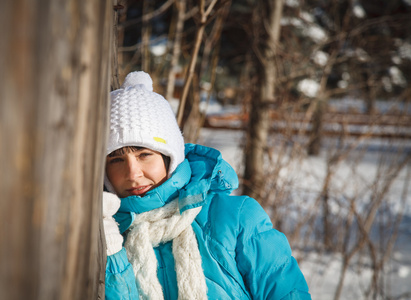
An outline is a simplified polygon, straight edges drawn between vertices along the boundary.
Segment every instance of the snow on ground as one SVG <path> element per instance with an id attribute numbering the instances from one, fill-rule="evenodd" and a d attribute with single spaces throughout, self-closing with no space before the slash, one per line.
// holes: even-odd
<path id="1" fill-rule="evenodd" d="M 405 154 L 411 152 L 411 141 L 397 140 L 368 139 L 360 142 L 342 163 L 337 164 L 337 171 L 334 178 L 332 189 L 335 193 L 334 197 L 343 199 L 358 194 L 364 195 L 358 204 L 360 210 L 366 211 L 368 200 L 371 196 L 372 186 L 378 172 L 387 173 L 394 162 Z M 411 192 L 406 177 L 407 168 L 403 168 L 391 186 L 386 198 L 387 208 L 393 216 L 403 213 L 403 217 L 398 236 L 391 256 L 384 266 L 383 284 L 387 298 L 392 297 L 399 299 L 411 299 Z M 281 183 L 290 182 L 296 183 L 291 193 L 295 206 L 286 207 L 286 213 L 291 225 L 293 220 L 299 217 L 297 212 L 292 208 L 309 209 L 321 189 L 326 172 L 326 162 L 330 155 L 329 150 L 337 145 L 338 140 L 328 139 L 323 144 L 321 155 L 314 157 L 306 156 L 301 160 L 292 161 L 281 170 L 279 179 Z M 334 253 L 319 253 L 314 250 L 302 253 L 298 248 L 293 254 L 304 259 L 300 263 L 301 268 L 306 277 L 313 299 L 324 300 L 333 299 L 341 271 L 342 261 L 342 255 Z M 238 174 L 243 174 L 243 160 L 242 145 L 245 139 L 245 133 L 241 131 L 203 129 L 198 143 L 216 148 L 221 151 L 223 158 L 232 165 Z M 367 288 L 372 277 L 371 261 L 366 257 L 362 256 L 354 258 L 346 273 L 340 299 L 364 299 L 364 292 Z M 334 100 L 329 104 L 339 111 L 349 111 L 353 108 L 358 111 L 364 111 L 365 103 L 357 100 L 345 99 L 342 101 Z M 216 101 L 211 101 L 206 109 L 209 114 L 232 112 L 238 112 L 238 107 L 228 107 L 225 111 Z M 393 109 L 392 102 L 377 102 L 379 110 L 383 113 Z M 331 207 L 331 213 L 337 214 L 348 207 L 348 203 L 345 208 L 342 202 L 339 206 L 334 203 Z M 394 109 L 411 112 L 411 107 L 396 103 Z M 404 199 L 403 195 L 404 188 L 409 188 Z M 345 143 L 344 147 L 349 147 L 353 140 Z M 381 181 L 376 186 L 381 186 L 385 181 Z M 276 144 L 275 137 L 271 144 Z M 401 198 L 405 205 L 401 205 Z M 357 263 L 361 258 L 361 264 Z M 294 141 L 298 143 L 304 141 Z"/>
<path id="2" fill-rule="evenodd" d="M 411 252 L 411 190 L 407 195 L 405 208 L 398 205 L 405 182 L 406 170 L 403 170 L 397 178 L 390 190 L 387 202 L 391 203 L 393 214 L 397 214 L 399 210 L 403 210 L 404 216 L 401 226 L 400 231 L 392 257 L 385 265 L 384 276 L 384 286 L 388 295 L 396 297 L 411 292 Z M 367 150 L 360 161 L 355 160 L 356 155 L 339 165 L 337 173 L 338 182 L 347 194 L 354 193 L 355 189 L 371 185 L 380 164 L 381 157 L 391 156 L 393 160 L 397 155 L 393 149 L 402 149 L 406 151 L 411 151 L 411 141 L 405 142 L 399 141 L 397 146 L 393 148 L 391 143 L 387 145 L 383 140 L 369 140 L 364 146 Z M 307 279 L 313 299 L 324 300 L 333 299 L 340 273 L 343 258 L 337 254 L 318 253 L 312 251 L 304 254 L 304 259 L 301 264 L 301 268 Z M 294 165 L 290 164 L 283 172 L 282 177 L 287 178 L 292 177 L 294 182 L 300 183 L 294 196 L 305 200 L 311 198 L 300 194 L 320 190 L 325 175 L 327 152 L 323 151 L 319 157 L 308 157 Z M 213 147 L 221 151 L 223 158 L 229 162 L 240 175 L 242 171 L 242 157 L 241 144 L 245 139 L 244 133 L 240 131 L 203 129 L 199 142 L 204 145 Z M 357 265 L 349 267 L 345 279 L 340 299 L 363 299 L 364 291 L 368 285 L 372 274 L 369 261 L 362 261 L 363 267 L 358 270 Z M 398 299 L 411 299 L 411 293 L 409 295 Z M 342 207 L 333 207 L 337 211 Z M 288 213 L 292 219 L 293 212 Z M 347 186 L 354 190 L 346 190 Z M 370 194 L 364 193 L 364 198 Z M 298 251 L 295 255 L 299 255 Z"/>
<path id="3" fill-rule="evenodd" d="M 361 192 L 363 196 L 357 205 L 365 212 L 369 200 L 373 182 L 379 172 L 386 174 L 389 170 L 391 164 L 402 155 L 411 152 L 411 141 L 403 140 L 398 141 L 375 139 L 368 139 L 359 143 L 346 159 L 337 165 L 337 170 L 332 185 L 333 197 L 340 199 L 331 205 L 331 213 L 336 215 L 349 206 L 343 203 L 343 199 Z M 396 178 L 386 197 L 387 208 L 393 217 L 403 212 L 403 217 L 396 242 L 392 254 L 384 266 L 383 284 L 387 299 L 411 299 L 411 188 L 406 180 L 406 174 L 407 168 L 404 168 Z M 323 144 L 321 155 L 314 157 L 306 156 L 301 160 L 292 161 L 281 170 L 279 180 L 285 183 L 292 181 L 297 184 L 292 187 L 293 206 L 286 206 L 285 211 L 291 226 L 293 221 L 299 217 L 297 210 L 309 210 L 321 188 L 326 171 L 326 162 L 330 154 L 329 150 L 337 145 L 338 140 L 328 139 Z M 342 256 L 335 253 L 319 253 L 315 250 L 307 250 L 303 253 L 297 248 L 294 252 L 295 257 L 304 259 L 299 264 L 309 285 L 312 298 L 318 300 L 326 300 L 333 299 L 342 266 Z M 245 133 L 237 130 L 221 130 L 203 129 L 197 143 L 215 148 L 221 152 L 224 159 L 241 175 L 243 171 L 243 158 L 242 147 L 245 140 Z M 364 292 L 369 284 L 372 276 L 371 262 L 367 257 L 362 256 L 353 259 L 353 264 L 348 267 L 340 299 L 364 299 Z M 364 111 L 365 106 L 363 102 L 347 98 L 342 100 L 330 100 L 330 105 L 340 111 L 347 112 L 353 109 L 357 111 Z M 223 109 L 216 101 L 211 100 L 209 104 L 202 103 L 202 110 L 210 114 L 239 112 L 241 108 L 234 106 L 228 106 Z M 392 110 L 397 111 L 406 111 L 411 115 L 411 105 L 405 105 L 398 103 L 378 101 L 377 106 L 381 114 Z M 178 103 L 175 99 L 171 104 L 176 113 Z M 404 187 L 409 188 L 404 199 L 403 195 Z M 348 147 L 353 140 L 345 143 L 344 147 Z M 275 146 L 276 142 L 275 138 L 271 142 Z M 381 181 L 377 186 L 381 186 L 385 181 Z M 408 169 L 411 169 L 411 163 L 408 163 Z M 297 140 L 293 142 L 299 143 L 304 141 Z M 401 205 L 401 198 L 405 205 Z M 360 258 L 362 263 L 357 263 Z"/>

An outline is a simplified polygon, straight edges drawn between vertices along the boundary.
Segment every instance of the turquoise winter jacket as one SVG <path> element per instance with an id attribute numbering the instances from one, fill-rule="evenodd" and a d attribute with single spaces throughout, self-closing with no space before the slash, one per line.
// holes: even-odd
<path id="1" fill-rule="evenodd" d="M 198 243 L 208 290 L 208 299 L 311 299 L 305 279 L 291 253 L 291 249 L 285 236 L 273 228 L 269 218 L 257 201 L 247 196 L 230 196 L 231 191 L 238 187 L 238 179 L 233 169 L 223 160 L 218 150 L 198 145 L 186 144 L 186 158 L 165 183 L 149 192 L 144 197 L 134 196 L 121 199 L 121 206 L 115 217 L 120 226 L 120 231 L 124 234 L 136 215 L 162 206 L 178 197 L 180 211 L 195 207 L 202 206 L 202 210 L 192 224 Z M 106 273 L 106 299 L 139 299 L 132 267 L 128 261 L 125 248 L 107 258 Z M 158 260 L 158 277 L 163 289 L 164 299 L 178 299 L 176 276 L 171 246 L 171 241 L 154 249 Z"/>

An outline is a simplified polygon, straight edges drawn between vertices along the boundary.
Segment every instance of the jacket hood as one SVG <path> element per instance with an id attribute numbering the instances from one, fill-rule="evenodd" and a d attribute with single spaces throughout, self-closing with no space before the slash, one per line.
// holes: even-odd
<path id="1" fill-rule="evenodd" d="M 229 194 L 234 190 L 238 188 L 238 178 L 233 168 L 223 159 L 221 154 L 218 150 L 201 145 L 189 144 L 185 144 L 185 155 L 187 160 L 189 161 L 192 172 L 190 183 L 200 182 L 204 181 L 205 185 L 203 189 L 204 192 L 223 192 Z"/>
<path id="2" fill-rule="evenodd" d="M 185 159 L 176 169 L 168 180 L 158 187 L 150 191 L 144 197 L 136 196 L 132 196 L 121 199 L 121 204 L 118 213 L 114 216 L 116 220 L 120 225 L 120 231 L 123 232 L 130 226 L 137 214 L 161 207 L 178 197 L 180 213 L 188 209 L 204 205 L 206 202 L 206 196 L 210 193 L 225 193 L 229 194 L 238 187 L 238 178 L 233 168 L 223 159 L 221 154 L 218 150 L 200 145 L 190 144 L 185 144 Z"/>

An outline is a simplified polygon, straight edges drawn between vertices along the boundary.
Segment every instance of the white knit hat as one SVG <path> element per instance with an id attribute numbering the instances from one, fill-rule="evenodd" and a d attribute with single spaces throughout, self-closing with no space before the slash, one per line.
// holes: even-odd
<path id="1" fill-rule="evenodd" d="M 134 146 L 143 147 L 160 152 L 170 158 L 169 173 L 170 175 L 184 159 L 184 140 L 171 107 L 166 99 L 153 91 L 153 83 L 151 77 L 146 73 L 142 71 L 129 73 L 120 89 L 111 92 L 111 105 L 110 128 L 107 150 L 107 155 L 116 150 L 125 146 Z"/>

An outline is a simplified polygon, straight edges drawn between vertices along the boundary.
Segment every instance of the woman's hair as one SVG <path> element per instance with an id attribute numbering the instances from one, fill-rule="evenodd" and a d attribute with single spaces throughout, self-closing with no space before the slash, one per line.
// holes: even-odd
<path id="1" fill-rule="evenodd" d="M 144 149 L 145 149 L 145 147 L 131 146 L 125 146 L 114 151 L 109 154 L 108 157 L 120 156 L 125 154 L 128 153 L 138 151 Z M 170 162 L 170 157 L 167 156 L 161 153 L 160 153 L 163 159 L 165 166 L 167 174 L 168 173 Z"/>
<path id="2" fill-rule="evenodd" d="M 107 156 L 109 157 L 120 156 L 128 153 L 138 151 L 144 149 L 144 147 L 130 146 L 126 146 L 121 148 L 120 148 L 112 152 Z"/>

